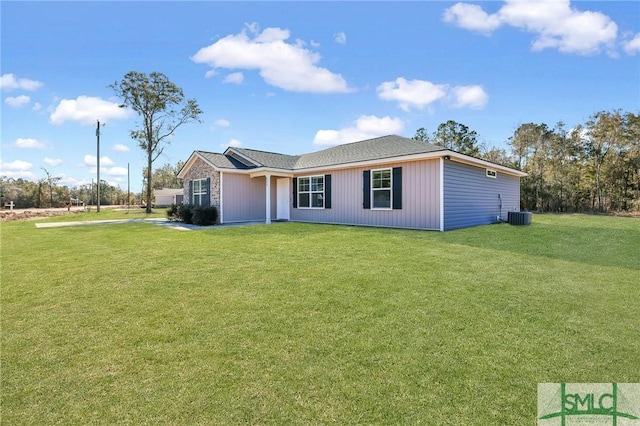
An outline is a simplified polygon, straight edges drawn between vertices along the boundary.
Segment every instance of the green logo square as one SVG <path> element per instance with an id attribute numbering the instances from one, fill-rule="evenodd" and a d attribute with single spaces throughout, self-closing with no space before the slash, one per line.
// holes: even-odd
<path id="1" fill-rule="evenodd" d="M 540 383 L 538 387 L 538 406 L 537 425 L 542 426 L 570 426 L 574 425 L 609 426 L 640 426 L 640 384 L 636 383 Z"/>

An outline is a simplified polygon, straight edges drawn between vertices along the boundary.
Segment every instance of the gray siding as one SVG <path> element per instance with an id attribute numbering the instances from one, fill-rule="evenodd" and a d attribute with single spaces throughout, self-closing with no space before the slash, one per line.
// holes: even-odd
<path id="1" fill-rule="evenodd" d="M 223 199 L 222 206 L 222 222 L 256 221 L 265 220 L 265 177 L 251 178 L 245 174 L 223 173 L 222 180 L 222 195 Z"/>
<path id="2" fill-rule="evenodd" d="M 508 211 L 519 210 L 520 190 L 519 178 L 498 172 L 495 179 L 486 177 L 486 169 L 446 160 L 444 171 L 444 226 L 445 230 L 488 224 L 497 222 L 497 216 L 501 215 L 505 220 Z M 500 209 L 500 204 L 499 193 L 502 197 L 502 213 Z"/>
<path id="3" fill-rule="evenodd" d="M 363 208 L 363 171 L 372 169 L 371 167 L 365 167 L 342 170 L 322 172 L 314 172 L 313 175 L 332 174 L 332 209 L 291 209 L 291 221 L 374 226 L 420 229 L 439 229 L 440 225 L 439 187 L 439 159 L 402 163 L 392 163 L 372 168 L 376 169 L 402 166 L 402 210 L 375 210 Z M 298 176 L 309 176 L 306 174 L 299 174 Z"/>

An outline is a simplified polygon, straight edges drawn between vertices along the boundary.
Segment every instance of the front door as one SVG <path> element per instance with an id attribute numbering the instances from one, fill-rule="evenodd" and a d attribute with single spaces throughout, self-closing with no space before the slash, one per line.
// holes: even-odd
<path id="1" fill-rule="evenodd" d="M 277 178 L 277 205 L 276 220 L 290 220 L 290 179 L 286 178 Z"/>

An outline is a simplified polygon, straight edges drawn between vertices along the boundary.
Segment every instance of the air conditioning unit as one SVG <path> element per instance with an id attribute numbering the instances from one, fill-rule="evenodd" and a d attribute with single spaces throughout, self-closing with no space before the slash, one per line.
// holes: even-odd
<path id="1" fill-rule="evenodd" d="M 508 211 L 508 223 L 514 225 L 530 225 L 532 221 L 532 212 L 528 212 Z"/>

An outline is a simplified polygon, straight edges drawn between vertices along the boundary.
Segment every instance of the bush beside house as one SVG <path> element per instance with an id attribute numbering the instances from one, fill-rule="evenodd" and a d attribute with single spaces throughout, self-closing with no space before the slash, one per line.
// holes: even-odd
<path id="1" fill-rule="evenodd" d="M 182 222 L 188 224 L 192 224 L 202 226 L 210 226 L 218 223 L 219 218 L 218 209 L 214 206 L 200 206 L 184 204 L 173 204 L 167 208 L 167 218 L 170 220 Z"/>

